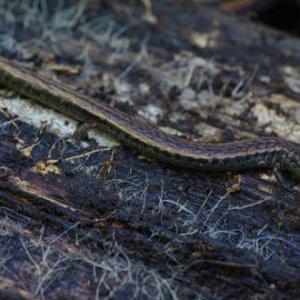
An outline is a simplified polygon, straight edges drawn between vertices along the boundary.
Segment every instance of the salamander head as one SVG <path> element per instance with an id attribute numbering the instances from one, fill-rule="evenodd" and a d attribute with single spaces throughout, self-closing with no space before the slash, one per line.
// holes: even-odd
<path id="1" fill-rule="evenodd" d="M 293 146 L 293 148 L 290 148 L 285 150 L 279 163 L 278 169 L 277 171 L 280 172 L 276 174 L 276 167 L 275 168 L 275 174 L 278 180 L 282 182 L 285 186 L 285 183 L 290 182 L 290 184 L 297 185 L 295 184 L 300 184 L 300 147 L 297 143 L 296 146 L 298 147 Z"/>

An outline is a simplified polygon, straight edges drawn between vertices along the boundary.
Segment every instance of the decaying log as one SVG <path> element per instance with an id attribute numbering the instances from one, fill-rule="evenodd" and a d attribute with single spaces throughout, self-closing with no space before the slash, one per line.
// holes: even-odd
<path id="1" fill-rule="evenodd" d="M 0 256 L 0 296 L 16 299 L 100 299 L 113 298 L 178 299 L 219 298 L 223 299 L 250 298 L 295 298 L 299 293 L 300 268 L 299 243 L 299 188 L 289 191 L 276 181 L 272 172 L 245 171 L 241 173 L 196 173 L 169 167 L 139 156 L 97 132 L 90 131 L 91 124 L 78 124 L 8 90 L 2 88 L 0 104 L 0 161 Z M 15 1 L 4 1 L 0 6 L 5 13 L 2 23 L 0 54 L 48 77 L 52 77 L 127 113 L 144 119 L 163 130 L 189 140 L 221 142 L 260 136 L 277 136 L 300 143 L 300 41 L 257 24 L 217 12 L 187 1 L 92 1 L 56 8 L 55 1 L 49 1 L 47 9 L 26 1 L 22 5 L 13 5 Z M 13 17 L 19 16 L 15 32 L 11 30 Z"/>

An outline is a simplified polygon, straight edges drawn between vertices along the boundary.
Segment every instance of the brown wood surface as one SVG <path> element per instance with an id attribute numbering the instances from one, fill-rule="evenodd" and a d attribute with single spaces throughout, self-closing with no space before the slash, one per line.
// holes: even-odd
<path id="1" fill-rule="evenodd" d="M 246 171 L 240 174 L 199 174 L 165 166 L 138 156 L 120 145 L 103 149 L 92 139 L 86 140 L 85 125 L 79 128 L 74 137 L 61 138 L 44 124 L 35 127 L 1 106 L 0 113 L 0 188 L 0 297 L 15 299 L 184 299 L 296 299 L 299 294 L 300 266 L 299 187 L 289 192 L 277 182 L 271 172 Z M 163 129 L 190 140 L 225 141 L 261 136 L 277 136 L 300 143 L 300 40 L 237 17 L 225 15 L 198 5 L 196 1 L 94 1 L 57 8 L 54 1 L 48 1 L 47 8 L 25 1 L 19 6 L 16 1 L 0 2 L 5 17 L 1 17 L 0 54 L 17 61 L 26 67 L 71 85 L 77 89 L 127 113 L 143 118 Z M 2 89 L 0 102 L 18 96 Z"/>

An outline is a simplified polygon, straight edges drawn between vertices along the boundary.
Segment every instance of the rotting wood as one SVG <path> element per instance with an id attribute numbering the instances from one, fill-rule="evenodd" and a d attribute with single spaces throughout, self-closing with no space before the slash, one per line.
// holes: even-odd
<path id="1" fill-rule="evenodd" d="M 167 298 L 208 297 L 217 295 L 224 298 L 236 298 L 242 295 L 275 298 L 286 297 L 295 298 L 299 293 L 299 212 L 298 208 L 299 192 L 288 193 L 279 186 L 265 173 L 242 172 L 238 189 L 234 189 L 236 182 L 231 176 L 219 174 L 209 175 L 170 170 L 155 163 L 137 158 L 120 147 L 103 152 L 94 151 L 99 146 L 90 140 L 85 147 L 66 138 L 61 138 L 48 131 L 40 131 L 6 112 L 1 114 L 1 163 L 8 171 L 0 174 L 1 200 L 1 248 L 2 266 L 0 276 L 40 298 L 52 299 L 75 297 L 79 299 L 141 296 L 151 298 L 162 295 Z M 171 6 L 159 1 L 153 3 L 152 12 L 158 20 L 157 24 L 149 24 L 139 19 L 144 8 L 137 3 L 126 4 L 122 1 L 111 1 L 99 13 L 108 23 L 90 23 L 88 10 L 84 13 L 87 18 L 85 23 L 75 25 L 81 30 L 81 39 L 74 36 L 76 28 L 66 29 L 62 35 L 51 29 L 47 32 L 51 39 L 30 37 L 17 43 L 27 51 L 27 59 L 20 54 L 28 66 L 66 83 L 73 83 L 78 89 L 126 112 L 148 118 L 161 127 L 190 139 L 225 141 L 241 138 L 268 135 L 276 135 L 299 142 L 299 97 L 296 81 L 300 59 L 298 49 L 299 41 L 259 26 L 202 8 L 191 10 L 185 2 L 184 9 L 176 2 Z M 108 161 L 113 162 L 110 171 L 103 176 L 100 169 Z M 65 71 L 69 63 L 71 70 L 80 70 L 79 74 Z M 64 68 L 52 68 L 53 62 L 63 64 Z M 39 172 L 41 165 L 45 166 L 47 173 Z M 72 46 L 68 55 L 68 40 Z"/>

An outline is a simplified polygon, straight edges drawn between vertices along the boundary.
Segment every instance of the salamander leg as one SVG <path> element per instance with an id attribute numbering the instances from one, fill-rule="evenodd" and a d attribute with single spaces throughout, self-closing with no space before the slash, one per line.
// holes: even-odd
<path id="1" fill-rule="evenodd" d="M 276 178 L 278 182 L 282 184 L 284 188 L 290 191 L 293 191 L 293 188 L 295 184 L 293 180 L 287 176 L 284 171 L 280 170 L 279 166 L 275 166 L 274 170 L 273 171 Z"/>

